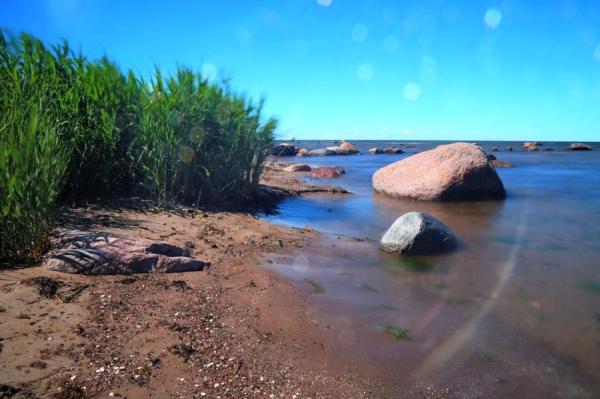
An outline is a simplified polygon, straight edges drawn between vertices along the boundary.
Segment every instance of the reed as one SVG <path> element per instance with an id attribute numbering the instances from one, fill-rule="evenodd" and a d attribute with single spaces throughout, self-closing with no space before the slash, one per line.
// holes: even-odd
<path id="1" fill-rule="evenodd" d="M 72 51 L 66 41 L 50 47 L 28 34 L 13 36 L 0 29 L 0 112 L 2 116 L 2 183 L 0 197 L 2 210 L 0 250 L 1 256 L 19 258 L 35 257 L 46 245 L 56 201 L 76 203 L 114 195 L 140 195 L 166 203 L 178 202 L 198 206 L 209 201 L 247 201 L 256 193 L 262 169 L 272 143 L 276 120 L 262 117 L 262 101 L 256 103 L 231 91 L 226 83 L 212 83 L 190 69 L 180 68 L 174 76 L 164 76 L 159 69 L 147 81 L 129 72 L 125 75 L 110 59 L 91 60 Z M 40 232 L 29 236 L 37 242 L 35 251 L 18 237 L 17 226 L 22 222 L 20 233 L 27 236 L 27 229 Z M 40 226 L 32 226 L 33 215 L 48 215 L 40 220 Z M 31 215 L 23 213 L 27 207 Z"/>

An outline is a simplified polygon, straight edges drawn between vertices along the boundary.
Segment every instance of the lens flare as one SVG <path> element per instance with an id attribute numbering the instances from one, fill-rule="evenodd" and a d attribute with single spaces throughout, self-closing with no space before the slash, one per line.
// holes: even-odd
<path id="1" fill-rule="evenodd" d="M 358 24 L 353 27 L 352 34 L 352 38 L 355 42 L 360 43 L 362 43 L 367 39 L 368 35 L 368 28 L 362 24 Z"/>
<path id="2" fill-rule="evenodd" d="M 413 82 L 410 82 L 405 85 L 403 92 L 403 94 L 406 100 L 411 101 L 416 101 L 420 96 L 421 92 L 421 88 L 418 84 Z"/>
<path id="3" fill-rule="evenodd" d="M 183 145 L 179 148 L 178 155 L 179 160 L 183 162 L 188 164 L 193 162 L 194 156 L 194 150 L 190 147 L 186 145 Z"/>
<path id="4" fill-rule="evenodd" d="M 367 81 L 371 80 L 373 76 L 374 71 L 371 65 L 367 63 L 364 63 L 358 66 L 357 75 L 360 80 Z"/>
<path id="5" fill-rule="evenodd" d="M 499 10 L 494 8 L 489 8 L 486 12 L 483 19 L 486 26 L 491 29 L 494 29 L 498 27 L 502 19 L 502 14 Z"/>
<path id="6" fill-rule="evenodd" d="M 324 7 L 329 7 L 332 3 L 333 0 L 316 0 L 317 4 Z"/>

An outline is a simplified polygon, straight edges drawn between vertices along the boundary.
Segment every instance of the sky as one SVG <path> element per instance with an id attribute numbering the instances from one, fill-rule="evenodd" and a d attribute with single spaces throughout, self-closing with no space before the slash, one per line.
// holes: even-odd
<path id="1" fill-rule="evenodd" d="M 51 43 L 63 38 L 92 59 L 107 55 L 125 70 L 130 69 L 145 77 L 157 66 L 172 73 L 179 66 L 191 67 L 218 81 L 227 77 L 233 89 L 257 99 L 265 97 L 265 113 L 279 119 L 278 139 L 497 140 L 600 141 L 600 0 L 459 1 L 441 0 L 217 0 L 175 1 L 99 0 L 0 0 L 0 25 L 14 33 L 25 31 Z"/>

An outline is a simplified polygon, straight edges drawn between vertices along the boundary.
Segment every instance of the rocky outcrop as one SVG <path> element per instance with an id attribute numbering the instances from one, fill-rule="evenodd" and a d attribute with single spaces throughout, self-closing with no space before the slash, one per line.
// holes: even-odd
<path id="1" fill-rule="evenodd" d="M 426 151 L 409 157 L 381 168 L 374 173 L 372 180 L 375 191 L 394 197 L 424 200 L 458 201 L 505 198 L 506 194 L 504 187 L 494 167 L 490 164 L 481 148 L 475 145 L 466 143 L 456 143 L 447 145 L 441 145 L 432 150 Z"/>
<path id="2" fill-rule="evenodd" d="M 296 150 L 297 152 L 295 145 L 291 143 L 280 143 L 272 148 L 271 154 L 275 156 L 291 156 L 296 155 Z"/>
<path id="3" fill-rule="evenodd" d="M 305 164 L 290 164 L 290 165 L 284 168 L 283 170 L 287 172 L 309 172 L 312 170 L 310 166 Z"/>
<path id="4" fill-rule="evenodd" d="M 398 218 L 385 233 L 380 241 L 380 248 L 389 253 L 400 255 L 430 255 L 444 253 L 455 249 L 457 245 L 457 240 L 454 234 L 449 227 L 432 216 L 424 213 L 410 212 Z"/>
<path id="5" fill-rule="evenodd" d="M 593 149 L 592 146 L 589 145 L 584 143 L 571 143 L 568 149 L 572 151 L 589 151 Z"/>
<path id="6" fill-rule="evenodd" d="M 338 167 L 319 167 L 317 168 L 313 168 L 311 174 L 312 177 L 319 178 L 335 178 L 340 176 L 340 175 L 345 173 L 345 169 Z"/>
<path id="7" fill-rule="evenodd" d="M 60 243 L 61 249 L 54 250 L 49 255 L 45 263 L 50 270 L 67 273 L 90 275 L 103 275 L 148 273 L 152 272 L 167 273 L 195 271 L 201 271 L 210 263 L 193 258 L 189 249 L 168 243 L 155 241 L 139 238 L 117 237 L 102 233 L 93 233 L 74 230 L 66 230 L 61 232 Z"/>
<path id="8" fill-rule="evenodd" d="M 388 154 L 401 154 L 405 152 L 403 150 L 399 148 L 394 146 L 390 146 L 383 149 L 383 153 Z"/>

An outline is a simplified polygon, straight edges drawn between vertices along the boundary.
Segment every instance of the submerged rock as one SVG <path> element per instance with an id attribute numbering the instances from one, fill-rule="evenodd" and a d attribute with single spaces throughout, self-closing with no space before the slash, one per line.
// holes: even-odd
<path id="1" fill-rule="evenodd" d="M 589 145 L 584 143 L 571 143 L 568 149 L 574 151 L 589 151 L 593 149 L 592 146 Z"/>
<path id="2" fill-rule="evenodd" d="M 313 168 L 312 171 L 311 175 L 312 177 L 321 178 L 335 178 L 340 176 L 340 175 L 345 173 L 345 169 L 338 167 L 319 167 L 317 168 Z"/>
<path id="3" fill-rule="evenodd" d="M 128 238 L 112 236 L 102 233 L 92 233 L 69 230 L 64 233 L 62 241 L 65 246 L 61 249 L 53 251 L 45 263 L 50 270 L 67 273 L 91 275 L 103 275 L 126 274 L 158 272 L 165 273 L 195 271 L 203 270 L 209 263 L 190 257 L 190 249 L 163 242 L 158 242 L 140 238 Z"/>
<path id="4" fill-rule="evenodd" d="M 497 168 L 512 168 L 513 166 L 513 164 L 509 162 L 498 160 L 492 160 L 490 161 L 493 166 Z"/>
<path id="5" fill-rule="evenodd" d="M 296 148 L 294 144 L 290 143 L 280 143 L 272 148 L 272 152 L 271 150 L 272 155 L 277 156 L 291 156 L 296 155 Z"/>
<path id="6" fill-rule="evenodd" d="M 385 233 L 380 241 L 380 248 L 389 253 L 400 255 L 429 255 L 443 253 L 450 251 L 456 248 L 457 244 L 457 240 L 451 229 L 443 223 L 432 216 L 424 213 L 414 212 L 410 212 L 398 218 Z"/>
<path id="7" fill-rule="evenodd" d="M 506 194 L 503 184 L 494 168 L 489 162 L 481 148 L 475 145 L 466 143 L 455 143 L 447 145 L 440 145 L 434 149 L 417 154 L 386 166 L 376 171 L 372 179 L 373 187 L 377 192 L 395 197 L 402 197 L 420 200 L 459 201 L 464 200 L 498 199 L 505 198 Z"/>

